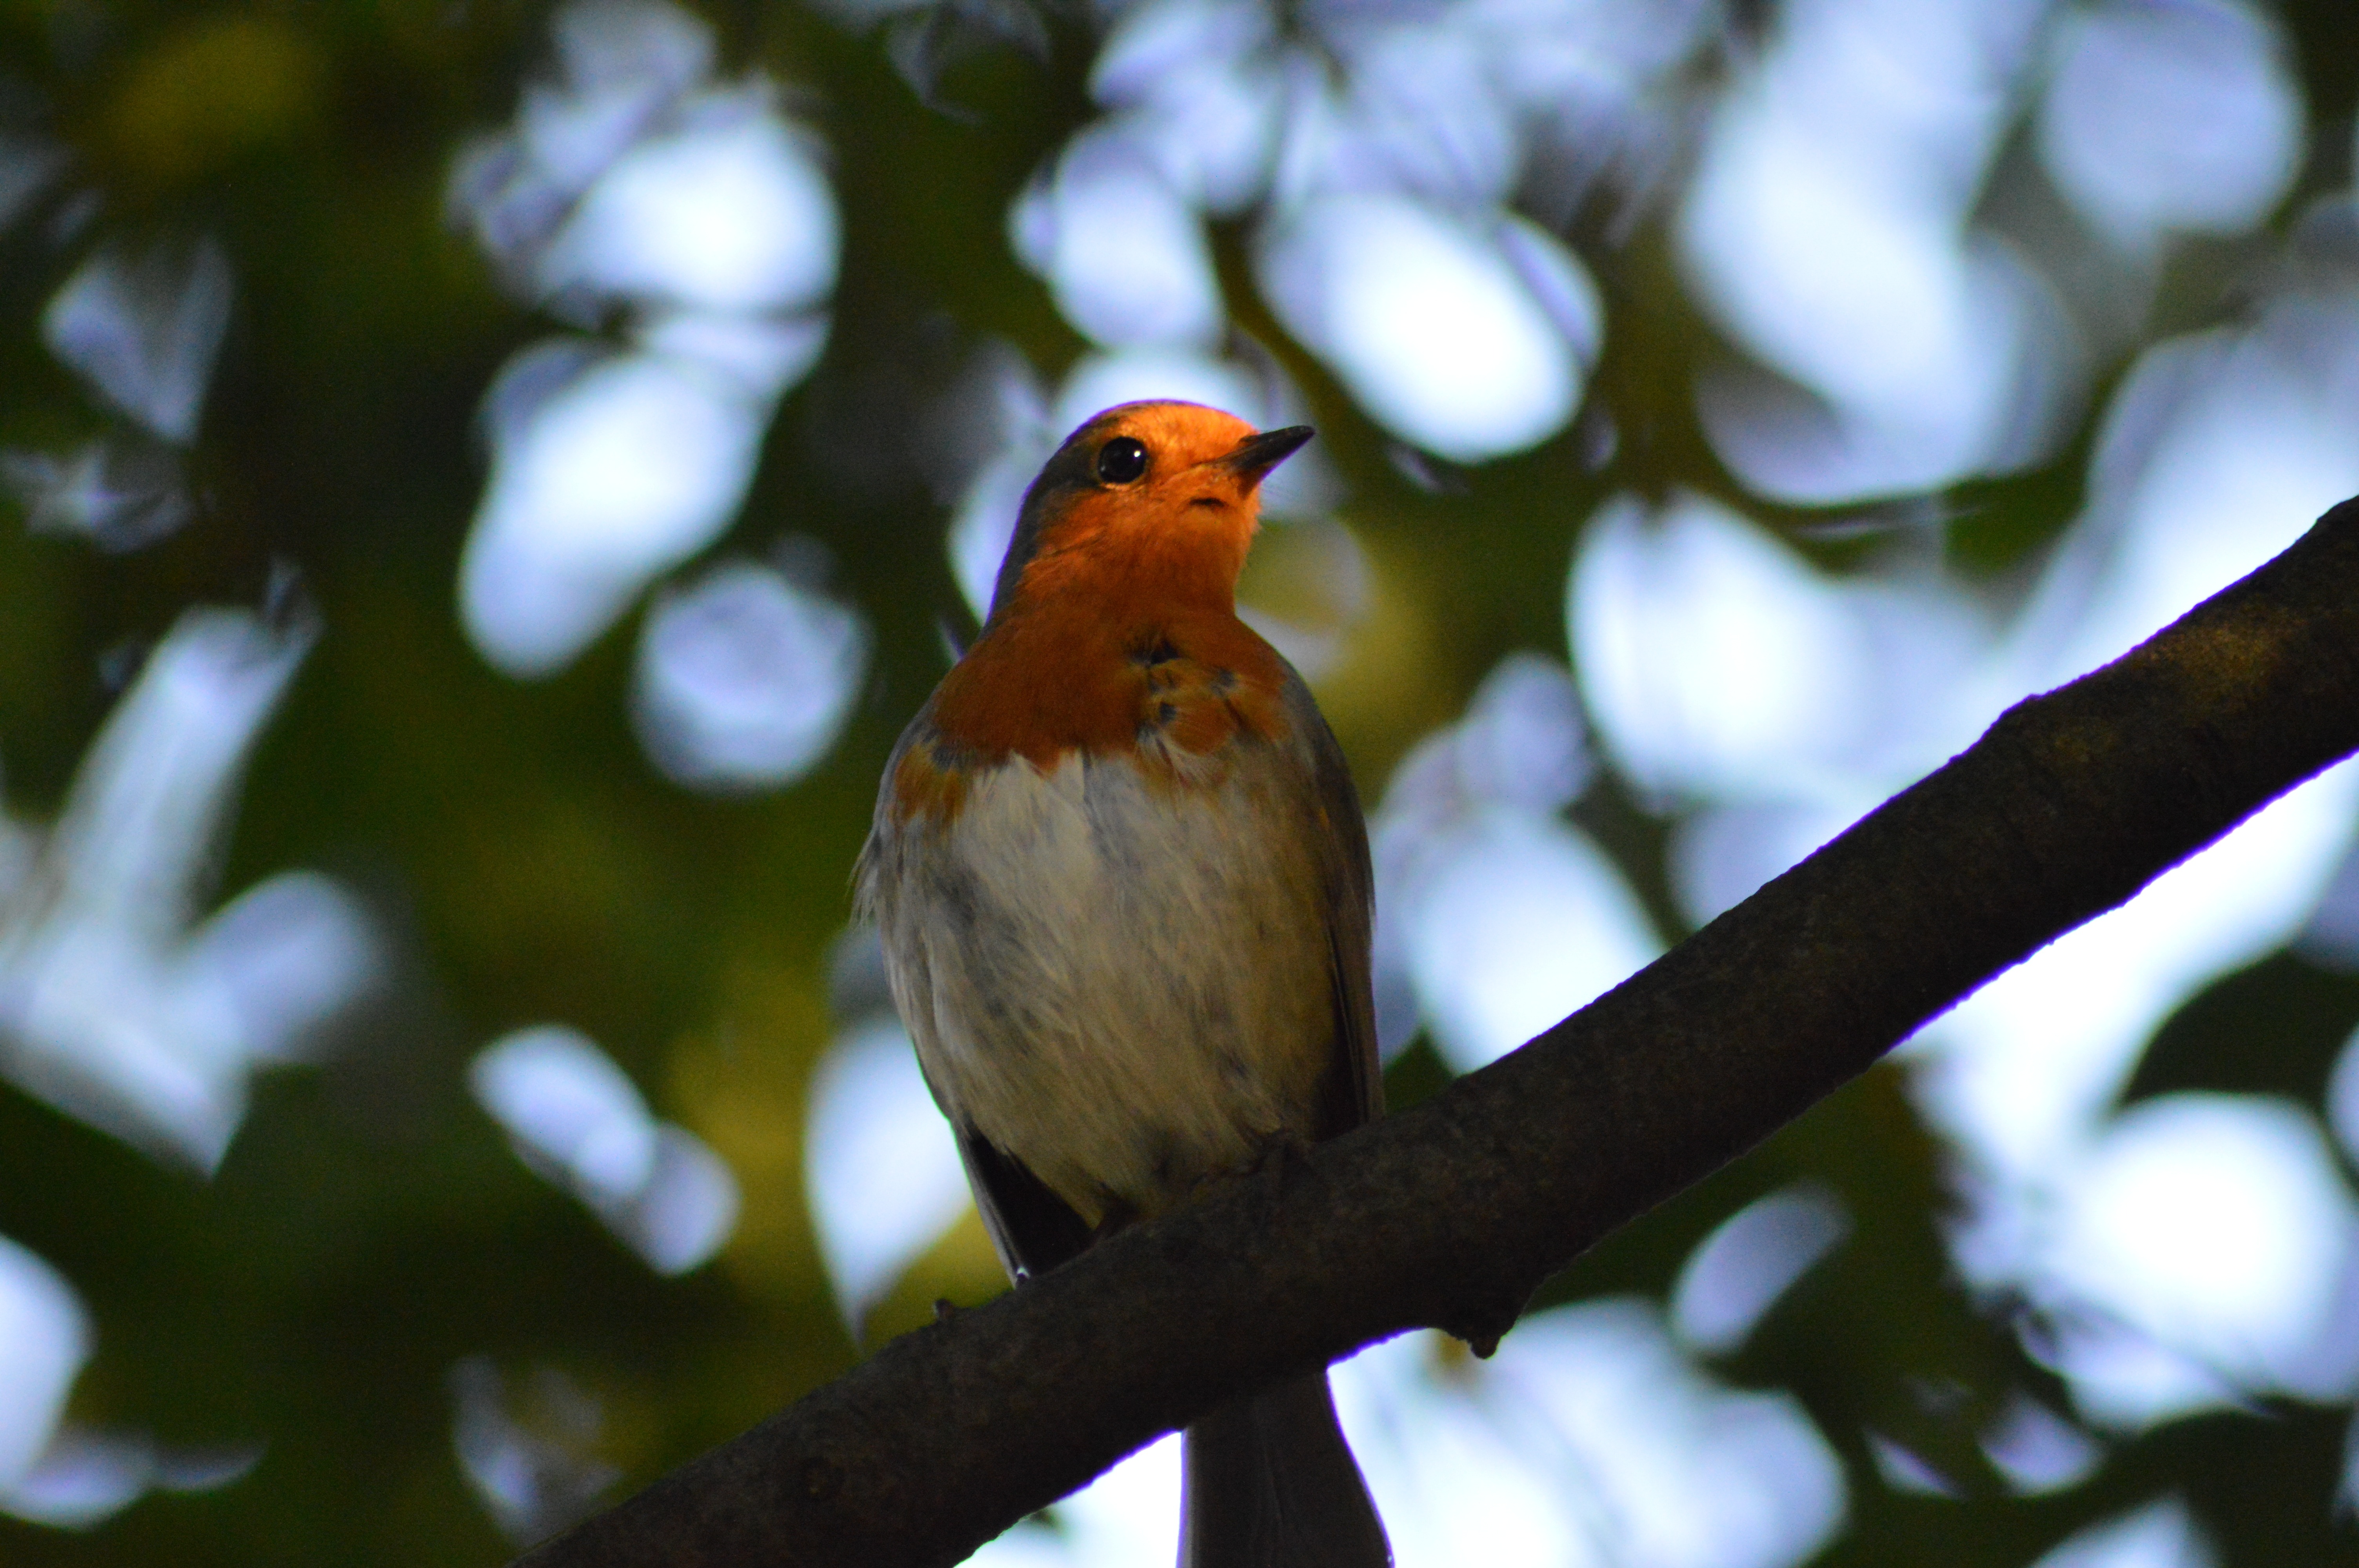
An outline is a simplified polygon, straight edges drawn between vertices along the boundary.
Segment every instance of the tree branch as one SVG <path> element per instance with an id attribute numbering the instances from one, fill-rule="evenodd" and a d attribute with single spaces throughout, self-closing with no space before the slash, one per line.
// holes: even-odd
<path id="1" fill-rule="evenodd" d="M 864 1365 L 522 1560 L 528 1568 L 770 1564 L 944 1564 L 1230 1395 L 1418 1325 L 1438 1325 L 1488 1348 L 1545 1278 L 1607 1234 L 1759 1141 L 1984 981 L 2136 890 L 2278 795 L 2359 747 L 2359 500 L 2332 510 L 2293 547 L 2112 665 L 2008 711 L 1976 744 L 1591 1007 L 1418 1108 L 1319 1148 L 1281 1195 L 1249 1183 L 1110 1241 L 991 1304 L 892 1342 Z"/>

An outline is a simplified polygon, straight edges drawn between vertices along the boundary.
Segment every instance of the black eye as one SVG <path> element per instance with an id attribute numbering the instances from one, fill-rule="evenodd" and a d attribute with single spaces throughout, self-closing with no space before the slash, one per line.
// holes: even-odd
<path id="1" fill-rule="evenodd" d="M 1098 453 L 1096 470 L 1101 480 L 1113 484 L 1124 484 L 1136 481 L 1147 470 L 1148 454 L 1147 448 L 1137 439 L 1126 437 L 1117 437 L 1106 443 Z"/>

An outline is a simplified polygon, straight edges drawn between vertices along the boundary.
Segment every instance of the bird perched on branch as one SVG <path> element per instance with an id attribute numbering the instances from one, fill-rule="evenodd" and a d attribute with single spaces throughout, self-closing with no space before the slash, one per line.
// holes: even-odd
<path id="1" fill-rule="evenodd" d="M 934 692 L 893 751 L 856 878 L 860 903 L 880 924 L 893 991 L 932 1092 L 953 1127 L 980 1213 L 1012 1278 L 1052 1269 L 1122 1225 L 1163 1213 L 1211 1182 L 1380 1115 L 1382 1099 L 1370 984 L 1371 874 L 1363 817 L 1343 756 L 1299 676 L 1234 612 L 1234 588 L 1257 522 L 1259 483 L 1313 434 L 1305 427 L 1259 432 L 1234 416 L 1193 404 L 1151 401 L 1101 412 L 1069 437 L 1028 490 L 982 633 Z M 1382 1526 L 1340 1429 L 1324 1372 L 1317 1369 L 1214 1411 L 1186 1432 L 1182 1568 L 1376 1568 L 1391 1560 Z"/>

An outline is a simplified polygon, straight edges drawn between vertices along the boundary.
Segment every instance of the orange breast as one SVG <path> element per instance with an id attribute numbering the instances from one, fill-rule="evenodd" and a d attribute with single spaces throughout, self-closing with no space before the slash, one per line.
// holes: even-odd
<path id="1" fill-rule="evenodd" d="M 955 816 L 963 802 L 966 772 L 1019 757 L 1046 771 L 1068 752 L 1132 756 L 1152 772 L 1171 775 L 1170 752 L 1204 758 L 1238 738 L 1277 739 L 1287 730 L 1281 703 L 1286 667 L 1270 646 L 1231 613 L 1104 614 L 1103 604 L 1059 599 L 996 622 L 940 684 L 930 711 L 934 738 L 908 750 L 895 779 L 896 802 L 903 817 L 924 812 Z"/>

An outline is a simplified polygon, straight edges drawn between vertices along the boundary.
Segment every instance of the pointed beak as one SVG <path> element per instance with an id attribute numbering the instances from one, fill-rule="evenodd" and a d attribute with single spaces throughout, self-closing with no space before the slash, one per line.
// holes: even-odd
<path id="1" fill-rule="evenodd" d="M 1257 433 L 1244 439 L 1233 451 L 1217 461 L 1238 476 L 1246 491 L 1254 489 L 1273 468 L 1312 438 L 1316 431 L 1306 425 Z"/>

